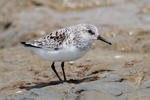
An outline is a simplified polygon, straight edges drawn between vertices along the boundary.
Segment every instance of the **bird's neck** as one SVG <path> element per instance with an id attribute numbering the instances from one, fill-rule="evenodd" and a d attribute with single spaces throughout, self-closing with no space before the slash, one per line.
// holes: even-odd
<path id="1" fill-rule="evenodd" d="M 77 47 L 81 50 L 89 50 L 93 42 L 93 40 L 82 40 L 78 45 Z"/>

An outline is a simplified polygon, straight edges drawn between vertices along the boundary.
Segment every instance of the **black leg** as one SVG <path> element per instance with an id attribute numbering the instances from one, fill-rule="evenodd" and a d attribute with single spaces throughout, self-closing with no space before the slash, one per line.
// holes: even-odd
<path id="1" fill-rule="evenodd" d="M 64 62 L 61 63 L 62 72 L 63 70 L 64 81 L 67 81 L 65 74 L 64 67 Z"/>
<path id="2" fill-rule="evenodd" d="M 51 67 L 57 76 L 60 81 L 62 81 L 62 80 L 59 76 L 55 68 L 54 61 L 51 66 Z"/>

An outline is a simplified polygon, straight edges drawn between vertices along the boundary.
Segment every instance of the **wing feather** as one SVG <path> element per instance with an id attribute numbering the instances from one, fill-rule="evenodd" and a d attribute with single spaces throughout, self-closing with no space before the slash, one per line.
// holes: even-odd
<path id="1" fill-rule="evenodd" d="M 70 34 L 70 32 L 69 28 L 63 28 L 65 29 L 61 29 L 48 34 L 41 38 L 31 41 L 25 42 L 20 42 L 26 47 L 40 48 L 44 49 L 53 50 L 57 50 L 62 49 L 64 44 L 66 40 L 66 38 L 68 38 Z"/>

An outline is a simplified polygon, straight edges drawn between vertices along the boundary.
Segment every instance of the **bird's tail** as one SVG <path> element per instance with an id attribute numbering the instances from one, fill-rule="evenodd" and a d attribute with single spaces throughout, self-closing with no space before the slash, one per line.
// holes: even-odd
<path id="1" fill-rule="evenodd" d="M 26 42 L 22 42 L 20 43 L 26 47 L 30 47 L 39 48 L 41 47 L 38 47 Z"/>

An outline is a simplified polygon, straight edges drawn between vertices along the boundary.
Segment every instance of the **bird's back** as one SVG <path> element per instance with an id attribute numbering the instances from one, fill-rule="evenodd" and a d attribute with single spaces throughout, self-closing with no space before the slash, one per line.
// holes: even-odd
<path id="1" fill-rule="evenodd" d="M 60 29 L 58 30 L 47 34 L 41 38 L 25 42 L 23 42 L 21 43 L 27 47 L 39 48 L 48 49 L 54 49 L 54 50 L 63 48 L 64 45 L 68 42 L 69 42 L 68 39 L 69 41 L 68 37 L 69 38 L 72 32 L 71 28 L 62 28 L 64 29 Z"/>

